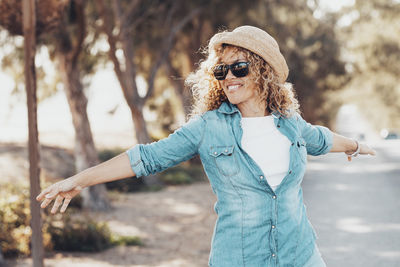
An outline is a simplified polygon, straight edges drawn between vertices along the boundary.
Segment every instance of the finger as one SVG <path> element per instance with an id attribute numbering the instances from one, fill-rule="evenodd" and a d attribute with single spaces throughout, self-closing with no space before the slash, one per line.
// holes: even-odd
<path id="1" fill-rule="evenodd" d="M 37 201 L 41 201 L 44 197 L 44 196 L 50 192 L 51 191 L 51 187 L 49 187 L 47 188 L 40 193 L 36 198 Z"/>
<path id="2" fill-rule="evenodd" d="M 350 156 L 347 157 L 349 162 L 350 162 L 352 157 Z"/>
<path id="3" fill-rule="evenodd" d="M 57 197 L 52 208 L 51 212 L 52 214 L 56 213 L 59 207 L 62 204 L 63 198 L 64 197 L 58 196 Z"/>
<path id="4" fill-rule="evenodd" d="M 376 151 L 373 149 L 372 148 L 369 154 L 373 155 L 374 157 L 376 155 Z"/>
<path id="5" fill-rule="evenodd" d="M 65 198 L 62 206 L 60 210 L 61 213 L 64 213 L 68 206 L 71 201 L 71 199 L 69 198 Z"/>
<path id="6" fill-rule="evenodd" d="M 41 204 L 40 207 L 43 208 L 47 207 L 50 203 L 51 203 L 52 199 L 45 198 Z"/>

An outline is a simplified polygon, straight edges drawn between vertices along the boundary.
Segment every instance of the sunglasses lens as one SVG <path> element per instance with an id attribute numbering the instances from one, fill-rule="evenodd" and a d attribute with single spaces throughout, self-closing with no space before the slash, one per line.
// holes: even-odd
<path id="1" fill-rule="evenodd" d="M 213 72 L 214 76 L 217 80 L 224 80 L 227 74 L 227 69 L 228 69 L 226 65 L 218 65 L 214 68 Z"/>
<path id="2" fill-rule="evenodd" d="M 226 77 L 230 68 L 232 74 L 236 77 L 241 78 L 239 77 L 244 77 L 249 74 L 248 62 L 238 62 L 231 65 L 229 65 L 221 64 L 214 67 L 213 71 L 214 77 L 218 80 L 224 80 Z"/>
<path id="3" fill-rule="evenodd" d="M 248 63 L 246 62 L 239 62 L 232 65 L 231 70 L 233 75 L 239 78 L 241 77 L 245 77 L 249 72 Z"/>

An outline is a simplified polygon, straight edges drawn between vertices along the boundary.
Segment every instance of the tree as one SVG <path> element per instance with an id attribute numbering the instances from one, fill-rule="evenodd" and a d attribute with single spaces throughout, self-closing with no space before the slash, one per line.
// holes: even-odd
<path id="1" fill-rule="evenodd" d="M 1 247 L 0 248 L 0 266 L 1 266 L 5 265 L 4 258 L 2 254 Z"/>
<path id="2" fill-rule="evenodd" d="M 81 79 L 82 64 L 79 60 L 83 50 L 83 43 L 86 36 L 86 30 L 85 7 L 86 1 L 82 0 L 71 0 L 68 10 L 64 15 L 64 23 L 60 24 L 52 38 L 54 54 L 57 61 L 67 97 L 72 117 L 73 124 L 75 131 L 75 149 L 74 151 L 76 168 L 78 172 L 98 164 L 99 162 L 93 139 L 87 114 L 87 99 L 83 91 L 83 87 Z M 105 185 L 103 184 L 87 188 L 82 191 L 83 201 L 83 206 L 92 210 L 108 210 L 110 206 L 106 191 Z"/>
<path id="3" fill-rule="evenodd" d="M 87 101 L 83 91 L 84 87 L 81 80 L 82 73 L 86 74 L 88 72 L 87 67 L 82 63 L 91 64 L 91 60 L 82 60 L 83 43 L 86 36 L 86 31 L 85 8 L 86 1 L 82 0 L 60 1 L 54 0 L 38 1 L 37 11 L 38 25 L 36 32 L 39 44 L 48 46 L 53 58 L 57 60 L 60 75 L 62 79 L 70 108 L 75 132 L 75 163 L 77 172 L 99 163 L 86 111 Z M 0 8 L 1 10 L 0 24 L 5 26 L 10 33 L 18 34 L 22 34 L 21 19 L 21 3 L 17 1 L 8 0 L 1 2 Z M 110 206 L 106 193 L 105 185 L 97 185 L 88 189 L 84 189 L 82 193 L 84 207 L 94 210 L 107 210 Z"/>
<path id="4" fill-rule="evenodd" d="M 35 64 L 36 40 L 36 6 L 34 0 L 24 0 L 22 4 L 23 16 L 24 47 L 25 69 L 25 78 L 27 98 L 28 112 L 29 142 L 30 180 L 30 199 L 31 219 L 32 239 L 31 237 L 32 250 L 33 266 L 38 267 L 43 266 L 43 248 L 42 225 L 40 209 L 40 204 L 36 201 L 36 197 L 40 192 L 40 183 L 39 152 L 39 147 L 37 125 L 36 85 Z"/>
<path id="5" fill-rule="evenodd" d="M 170 51 L 174 43 L 175 37 L 180 30 L 192 19 L 200 13 L 200 8 L 193 10 L 177 21 L 174 20 L 175 13 L 182 1 L 126 1 L 116 0 L 111 3 L 105 0 L 97 1 L 98 12 L 102 22 L 102 31 L 107 35 L 109 46 L 109 58 L 113 62 L 115 72 L 127 103 L 131 111 L 134 126 L 138 143 L 147 143 L 151 141 L 143 114 L 143 109 L 146 102 L 152 95 L 154 91 L 154 84 L 158 71 L 167 58 Z M 154 35 L 160 37 L 161 32 L 161 38 L 157 38 L 159 43 L 158 52 L 152 51 L 144 55 L 153 63 L 147 63 L 148 67 L 143 68 L 144 64 L 137 64 L 135 60 L 144 60 L 143 53 L 139 53 L 135 48 L 140 47 L 140 43 Z M 138 86 L 136 79 L 139 74 L 146 78 L 147 89 L 144 95 L 139 94 Z M 160 183 L 157 176 L 150 176 L 143 181 L 148 185 L 155 185 Z M 123 56 L 118 59 L 117 52 L 119 51 L 123 52 Z M 163 23 L 152 24 L 152 20 L 159 22 L 163 19 Z"/>

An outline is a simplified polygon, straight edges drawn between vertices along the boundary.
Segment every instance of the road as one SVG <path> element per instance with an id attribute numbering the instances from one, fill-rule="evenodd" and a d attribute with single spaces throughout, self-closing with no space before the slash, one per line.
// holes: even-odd
<path id="1" fill-rule="evenodd" d="M 309 158 L 307 172 L 303 182 L 304 200 L 307 206 L 307 213 L 319 237 L 317 242 L 324 259 L 328 267 L 374 267 L 378 266 L 389 267 L 400 267 L 400 150 L 400 140 L 377 141 L 373 146 L 378 152 L 377 157 L 367 156 L 360 156 L 348 162 L 344 154 L 331 153 L 322 156 Z"/>

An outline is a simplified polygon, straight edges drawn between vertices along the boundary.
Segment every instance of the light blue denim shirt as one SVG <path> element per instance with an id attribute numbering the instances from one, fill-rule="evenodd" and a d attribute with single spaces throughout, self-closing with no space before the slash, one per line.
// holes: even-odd
<path id="1" fill-rule="evenodd" d="M 217 199 L 214 208 L 218 217 L 214 229 L 208 266 L 226 267 L 239 266 L 303 266 L 311 256 L 314 250 L 316 235 L 307 217 L 301 185 L 306 168 L 307 154 L 318 155 L 328 153 L 332 146 L 332 133 L 327 127 L 310 125 L 298 114 L 289 118 L 273 113 L 275 124 L 281 133 L 291 141 L 289 171 L 274 193 L 268 184 L 262 171 L 252 158 L 244 151 L 241 145 L 242 134 L 241 121 L 241 114 L 237 107 L 225 101 L 217 110 L 209 111 L 191 120 L 168 137 L 157 142 L 137 145 L 127 151 L 133 171 L 139 177 L 159 172 L 199 154 L 204 168 Z"/>

